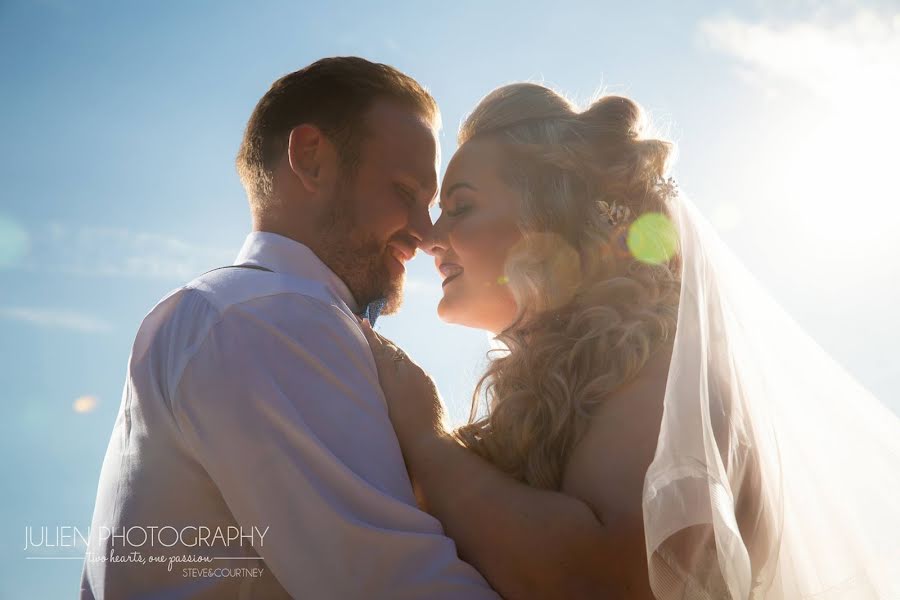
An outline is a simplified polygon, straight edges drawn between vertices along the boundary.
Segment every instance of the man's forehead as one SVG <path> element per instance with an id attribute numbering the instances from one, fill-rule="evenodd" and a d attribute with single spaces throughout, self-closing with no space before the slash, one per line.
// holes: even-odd
<path id="1" fill-rule="evenodd" d="M 375 101 L 365 116 L 366 124 L 372 133 L 380 137 L 387 137 L 391 134 L 407 136 L 416 136 L 427 139 L 436 137 L 437 124 L 432 122 L 422 111 L 393 101 L 380 99 Z"/>
<path id="2" fill-rule="evenodd" d="M 369 135 L 364 143 L 368 145 L 373 158 L 389 169 L 400 169 L 419 180 L 420 185 L 436 186 L 436 181 L 440 149 L 436 131 L 423 116 L 417 115 L 414 111 L 400 107 L 382 105 L 374 108 L 368 116 Z"/>

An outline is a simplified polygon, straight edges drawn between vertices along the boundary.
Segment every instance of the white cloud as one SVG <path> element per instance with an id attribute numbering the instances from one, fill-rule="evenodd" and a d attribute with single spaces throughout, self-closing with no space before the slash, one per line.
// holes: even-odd
<path id="1" fill-rule="evenodd" d="M 412 296 L 413 294 L 420 300 L 425 299 L 438 301 L 442 295 L 440 284 L 440 280 L 426 281 L 422 279 L 407 277 L 404 284 L 405 294 Z"/>
<path id="2" fill-rule="evenodd" d="M 96 227 L 76 227 L 55 223 L 33 233 L 30 258 L 25 267 L 76 275 L 147 278 L 180 281 L 188 280 L 211 268 L 232 263 L 235 249 L 216 248 L 187 243 L 172 237 L 120 228 Z"/>
<path id="3" fill-rule="evenodd" d="M 738 59 L 744 76 L 770 86 L 794 84 L 826 100 L 838 103 L 851 100 L 862 102 L 857 92 L 876 89 L 887 93 L 890 99 L 874 99 L 883 107 L 894 101 L 900 93 L 900 14 L 877 13 L 870 10 L 859 10 L 855 15 L 841 19 L 825 18 L 795 23 L 750 22 L 728 17 L 704 20 L 700 23 L 699 30 L 704 41 L 712 48 Z"/>
<path id="4" fill-rule="evenodd" d="M 24 322 L 42 327 L 53 329 L 62 329 L 85 333 L 102 333 L 110 331 L 112 327 L 110 323 L 100 318 L 91 315 L 63 309 L 53 309 L 30 307 L 0 307 L 0 318 Z"/>

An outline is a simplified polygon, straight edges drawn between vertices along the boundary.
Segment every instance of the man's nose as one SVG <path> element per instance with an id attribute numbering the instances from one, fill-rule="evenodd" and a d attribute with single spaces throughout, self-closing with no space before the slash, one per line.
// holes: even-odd
<path id="1" fill-rule="evenodd" d="M 427 209 L 417 209 L 410 212 L 408 230 L 411 236 L 415 239 L 415 243 L 418 248 L 424 249 L 423 245 L 423 241 L 431 236 L 433 226 L 430 215 Z"/>

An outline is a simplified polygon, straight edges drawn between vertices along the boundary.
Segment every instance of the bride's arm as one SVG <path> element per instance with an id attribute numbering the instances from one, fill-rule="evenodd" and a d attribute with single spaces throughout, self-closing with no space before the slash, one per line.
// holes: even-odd
<path id="1" fill-rule="evenodd" d="M 442 522 L 446 532 L 457 544 L 461 558 L 473 564 L 502 596 L 508 598 L 618 598 L 624 595 L 617 573 L 622 568 L 616 542 L 585 502 L 561 493 L 533 488 L 517 481 L 459 444 L 448 435 L 422 435 L 403 447 L 408 469 L 424 508 Z"/>
<path id="2" fill-rule="evenodd" d="M 591 434 L 604 420 L 595 418 L 566 468 L 563 489 L 571 481 L 571 493 L 541 490 L 519 482 L 458 443 L 446 430 L 443 405 L 431 379 L 411 360 L 395 360 L 396 347 L 364 326 L 378 366 L 380 380 L 416 495 L 425 510 L 437 517 L 456 544 L 461 558 L 473 564 L 505 598 L 652 598 L 647 587 L 640 497 L 646 464 L 638 465 L 655 447 L 655 433 L 644 419 L 634 419 L 620 427 L 615 440 Z M 625 406 L 641 391 L 634 389 L 619 400 Z M 630 474 L 632 479 L 604 479 L 608 473 Z M 629 487 L 628 493 L 615 487 L 625 484 Z"/>

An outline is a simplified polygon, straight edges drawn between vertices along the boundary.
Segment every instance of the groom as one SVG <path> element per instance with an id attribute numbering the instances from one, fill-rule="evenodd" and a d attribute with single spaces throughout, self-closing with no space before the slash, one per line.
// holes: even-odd
<path id="1" fill-rule="evenodd" d="M 418 509 L 378 381 L 375 364 L 355 315 L 394 312 L 401 302 L 405 265 L 431 226 L 428 210 L 437 188 L 439 112 L 433 98 L 413 79 L 388 66 L 356 58 L 328 58 L 279 79 L 261 99 L 250 117 L 236 162 L 249 198 L 253 226 L 232 268 L 214 269 L 166 296 L 143 320 L 131 353 L 123 398 L 102 469 L 82 580 L 81 598 L 388 598 L 468 599 L 497 598 L 479 574 L 459 557 L 437 520 Z"/>

